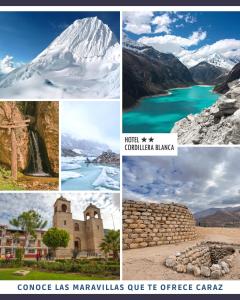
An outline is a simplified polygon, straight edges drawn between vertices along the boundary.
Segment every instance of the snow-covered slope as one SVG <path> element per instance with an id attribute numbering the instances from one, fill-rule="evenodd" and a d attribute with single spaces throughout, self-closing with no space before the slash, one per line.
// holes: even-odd
<path id="1" fill-rule="evenodd" d="M 59 35 L 47 48 L 28 64 L 11 72 L 0 80 L 0 97 L 3 98 L 105 98 L 118 98 L 119 94 L 120 74 L 119 76 L 120 64 L 120 46 L 115 36 L 108 26 L 96 17 L 77 20 Z"/>
<path id="2" fill-rule="evenodd" d="M 223 69 L 231 70 L 237 62 L 230 58 L 226 58 L 222 55 L 216 53 L 211 55 L 205 60 L 209 63 L 218 67 L 225 68 Z M 240 57 L 239 60 L 240 62 Z"/>

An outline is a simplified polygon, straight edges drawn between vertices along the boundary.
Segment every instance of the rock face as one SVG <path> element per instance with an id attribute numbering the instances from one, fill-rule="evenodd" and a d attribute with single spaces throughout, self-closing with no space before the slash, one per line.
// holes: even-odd
<path id="1" fill-rule="evenodd" d="M 189 69 L 191 73 L 193 79 L 196 83 L 200 84 L 211 85 L 215 85 L 224 81 L 224 80 L 227 75 L 227 70 L 217 66 L 215 66 L 205 61 L 204 61 L 202 62 L 201 62 L 195 66 Z"/>
<path id="2" fill-rule="evenodd" d="M 94 163 L 112 164 L 120 164 L 120 155 L 115 153 L 110 150 L 107 151 L 102 153 L 102 154 L 92 161 Z"/>
<path id="3" fill-rule="evenodd" d="M 234 259 L 237 254 L 237 250 L 234 249 L 239 248 L 240 244 L 229 244 L 222 242 L 204 241 L 193 246 L 189 247 L 182 252 L 176 255 L 172 255 L 166 258 L 165 263 L 166 267 L 171 268 L 179 273 L 187 273 L 192 274 L 197 277 L 200 276 L 213 279 L 218 279 L 225 274 L 229 273 L 231 268 L 233 264 Z"/>
<path id="4" fill-rule="evenodd" d="M 78 139 L 73 137 L 66 133 L 61 134 L 61 147 L 62 149 L 71 150 L 80 155 L 87 156 L 94 156 L 94 157 L 98 156 L 103 152 L 107 151 L 109 148 L 109 146 L 95 141 L 90 140 Z"/>
<path id="5" fill-rule="evenodd" d="M 18 169 L 23 170 L 27 167 L 28 161 L 28 153 L 29 149 L 28 147 L 29 141 L 28 130 L 25 126 L 24 128 L 19 128 L 15 130 L 16 134 L 18 149 Z M 0 163 L 7 166 L 11 166 L 11 136 L 7 129 L 0 129 Z M 0 125 L 7 121 L 5 113 L 5 105 L 8 110 L 12 108 L 13 114 L 13 119 L 17 121 L 21 121 L 27 119 L 21 111 L 19 105 L 18 107 L 17 102 L 0 102 Z"/>
<path id="6" fill-rule="evenodd" d="M 0 102 L 0 125 L 6 122 L 6 118 L 4 104 L 8 109 L 11 108 L 13 113 L 12 118 L 15 121 L 20 121 L 28 119 L 30 120 L 30 126 L 32 130 L 37 131 L 41 138 L 47 153 L 47 158 L 51 171 L 54 175 L 58 174 L 59 150 L 59 111 L 58 102 L 47 101 L 31 102 L 25 102 L 21 101 L 17 102 Z M 30 154 L 29 149 L 30 140 L 29 137 L 29 131 L 27 127 L 15 129 L 18 149 L 18 170 L 25 171 L 28 166 Z M 5 129 L 0 129 L 0 163 L 1 163 L 9 167 L 11 166 L 11 144 L 10 133 Z"/>
<path id="7" fill-rule="evenodd" d="M 204 110 L 200 114 L 190 115 L 180 121 L 176 122 L 171 132 L 173 133 L 177 133 L 179 144 L 240 144 L 240 81 L 239 79 L 227 84 L 229 87 L 229 91 L 219 98 L 215 104 Z"/>
<path id="8" fill-rule="evenodd" d="M 142 97 L 160 94 L 166 94 L 169 88 L 181 87 L 185 87 L 195 84 L 187 67 L 182 64 L 174 55 L 162 53 L 151 47 L 132 41 L 125 37 L 123 44 L 123 108 L 126 109 L 136 104 L 138 100 Z"/>
<path id="9" fill-rule="evenodd" d="M 62 148 L 61 153 L 62 156 L 65 157 L 75 157 L 80 156 L 79 154 L 70 149 Z"/>
<path id="10" fill-rule="evenodd" d="M 192 215 L 186 206 L 174 203 L 168 204 L 162 204 L 132 201 L 128 200 L 123 202 L 123 248 L 126 249 L 141 248 L 166 244 L 172 244 L 184 241 L 195 239 L 196 237 L 195 223 Z M 166 263 L 169 266 L 174 266 L 177 255 L 169 257 Z M 185 268 L 184 270 L 181 272 L 185 272 Z"/>
<path id="11" fill-rule="evenodd" d="M 229 83 L 230 83 L 240 78 L 240 63 L 239 63 L 235 65 L 228 75 L 226 79 L 223 83 L 216 85 L 216 87 L 214 89 L 215 92 L 223 94 L 229 91 Z"/>
<path id="12" fill-rule="evenodd" d="M 50 165 L 52 171 L 56 176 L 59 172 L 59 107 L 58 102 L 54 101 L 46 101 L 42 102 L 38 102 L 36 110 L 36 126 L 37 130 L 44 142 L 46 149 Z"/>

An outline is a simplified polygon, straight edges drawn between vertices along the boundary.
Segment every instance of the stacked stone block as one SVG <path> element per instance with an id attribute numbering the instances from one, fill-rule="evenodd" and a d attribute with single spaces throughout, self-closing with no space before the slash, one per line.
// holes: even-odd
<path id="1" fill-rule="evenodd" d="M 123 203 L 123 248 L 128 249 L 141 248 L 166 244 L 172 244 L 192 240 L 196 238 L 195 222 L 193 216 L 186 206 L 174 203 L 166 204 L 162 204 L 146 202 L 140 202 L 129 200 L 125 200 Z"/>
<path id="2" fill-rule="evenodd" d="M 208 277 L 212 279 L 218 279 L 225 274 L 229 273 L 232 266 L 234 258 L 237 254 L 236 248 L 240 248 L 240 245 L 234 244 L 229 244 L 221 242 L 204 241 L 195 245 L 196 246 L 189 247 L 182 252 L 177 253 L 166 258 L 165 263 L 167 267 L 171 268 L 179 273 L 189 273 L 195 276 L 199 276 Z"/>

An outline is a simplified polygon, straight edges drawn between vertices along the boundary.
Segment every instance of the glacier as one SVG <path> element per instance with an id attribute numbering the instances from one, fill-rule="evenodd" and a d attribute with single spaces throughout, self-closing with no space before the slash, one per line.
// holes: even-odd
<path id="1" fill-rule="evenodd" d="M 91 99 L 117 99 L 120 95 L 120 46 L 115 36 L 109 27 L 96 17 L 91 17 L 77 20 L 62 32 L 51 44 L 29 63 L 22 66 L 1 77 L 0 80 L 0 98 L 9 99 L 9 98 L 22 99 Z"/>

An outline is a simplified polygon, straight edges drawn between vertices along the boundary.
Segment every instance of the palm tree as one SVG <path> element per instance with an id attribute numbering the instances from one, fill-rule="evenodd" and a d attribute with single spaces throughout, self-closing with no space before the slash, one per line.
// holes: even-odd
<path id="1" fill-rule="evenodd" d="M 25 237 L 25 247 L 26 247 L 28 239 L 30 236 L 36 239 L 37 235 L 36 234 L 36 230 L 45 228 L 47 224 L 47 221 L 43 221 L 41 215 L 40 215 L 36 212 L 34 210 L 30 210 L 26 212 L 24 212 L 17 217 L 10 220 L 10 224 L 15 227 L 22 230 Z"/>
<path id="2" fill-rule="evenodd" d="M 111 253 L 113 254 L 113 258 L 116 260 L 119 260 L 120 244 L 120 231 L 110 230 L 109 230 L 107 234 L 105 236 L 100 246 L 101 251 L 103 251 L 106 257 Z"/>

